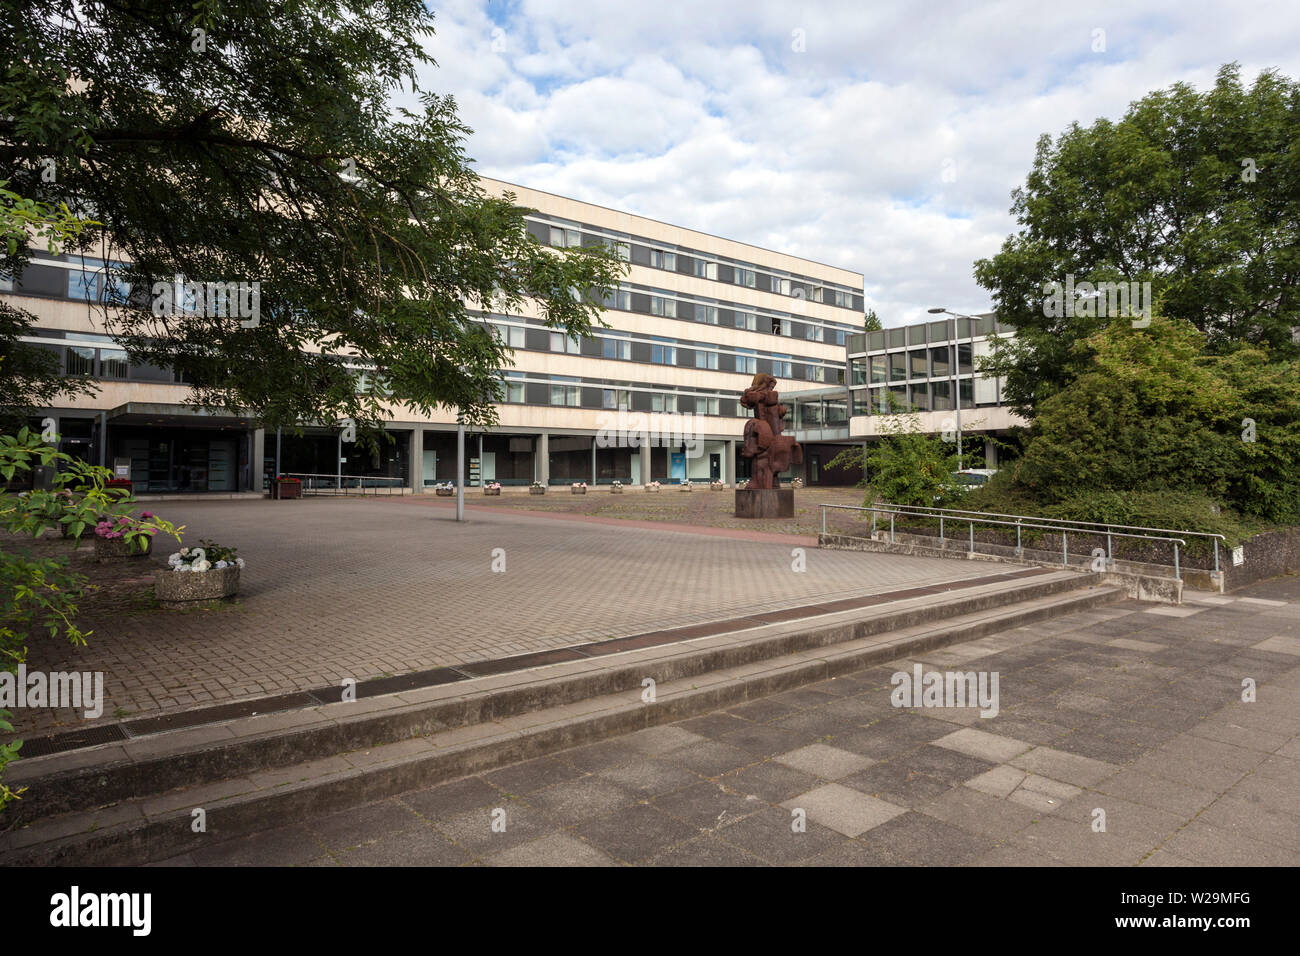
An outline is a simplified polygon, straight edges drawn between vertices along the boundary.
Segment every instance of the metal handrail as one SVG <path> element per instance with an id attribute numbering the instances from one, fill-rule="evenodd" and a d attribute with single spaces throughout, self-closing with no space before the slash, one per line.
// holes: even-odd
<path id="1" fill-rule="evenodd" d="M 970 536 L 969 552 L 975 553 L 974 529 L 975 523 L 1015 527 L 1017 532 L 1016 554 L 1023 555 L 1021 532 L 1024 528 L 1059 532 L 1062 536 L 1063 554 L 1063 566 L 1069 567 L 1068 532 L 1075 529 L 1063 528 L 1058 525 L 1023 520 L 1035 516 L 1002 516 L 1015 517 L 1015 521 L 981 517 L 979 511 L 937 515 L 917 513 L 921 510 L 953 511 L 950 509 L 929 509 L 925 506 L 917 506 L 885 504 L 881 506 L 850 506 L 820 503 L 822 519 L 822 533 L 827 534 L 826 509 L 871 512 L 874 533 L 877 514 L 888 514 L 890 519 L 890 544 L 895 543 L 895 517 L 938 517 L 940 521 L 940 541 L 944 541 L 943 524 L 945 518 L 968 523 Z M 1110 570 L 1114 565 L 1111 536 L 1173 543 L 1174 577 L 1181 581 L 1179 545 L 1186 547 L 1187 543 L 1184 538 L 1155 534 L 1137 534 L 1115 531 L 1107 531 L 1106 567 Z M 1077 529 L 1082 534 L 1097 534 L 1101 532 Z M 1051 523 L 1057 519 L 1040 519 Z"/>
<path id="2" fill-rule="evenodd" d="M 1118 529 L 1203 537 L 1211 539 L 1213 545 L 1215 574 L 1219 573 L 1219 559 L 1218 552 L 1219 542 L 1223 543 L 1224 549 L 1228 551 L 1226 536 L 1220 533 L 1196 532 L 1183 529 L 1172 529 L 1141 526 L 1129 526 L 1102 522 L 1080 521 L 1068 519 L 1043 518 L 1039 516 L 1026 516 L 988 512 L 979 512 L 960 509 L 940 508 L 929 506 L 908 506 L 895 506 L 896 507 L 917 509 L 929 512 L 940 512 L 956 516 L 987 515 L 994 517 L 1017 518 L 1034 517 L 1038 520 L 1062 524 L 1101 529 Z"/>
<path id="3" fill-rule="evenodd" d="M 338 494 L 349 492 L 358 492 L 365 494 L 369 488 L 377 495 L 382 491 L 389 493 L 405 491 L 405 485 L 402 478 L 386 476 L 367 476 L 314 473 L 285 472 L 287 476 L 292 478 L 323 480 L 329 483 L 324 485 L 308 481 L 303 481 L 303 493 L 314 492 L 330 492 Z M 343 481 L 356 481 L 356 486 L 343 487 Z M 366 482 L 372 483 L 367 487 Z M 378 482 L 385 484 L 374 484 Z"/>

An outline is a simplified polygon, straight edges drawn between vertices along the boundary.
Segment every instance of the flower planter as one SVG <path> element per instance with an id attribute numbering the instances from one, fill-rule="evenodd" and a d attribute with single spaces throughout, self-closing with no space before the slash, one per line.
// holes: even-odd
<path id="1" fill-rule="evenodd" d="M 117 538 L 111 539 L 94 536 L 94 551 L 96 559 L 101 563 L 108 563 L 121 560 L 146 556 L 151 552 L 152 542 L 152 537 L 145 536 L 135 539 L 135 542 L 130 542 L 125 538 Z"/>
<path id="2" fill-rule="evenodd" d="M 233 596 L 237 593 L 241 570 L 236 564 L 225 568 L 213 568 L 204 572 L 179 572 L 170 570 L 158 571 L 155 576 L 155 595 L 162 607 L 172 609 L 183 609 L 199 602 L 217 600 Z"/>
<path id="3" fill-rule="evenodd" d="M 544 487 L 530 487 L 529 492 L 532 495 L 544 495 L 546 490 Z"/>
<path id="4" fill-rule="evenodd" d="M 680 491 L 689 492 L 692 490 L 692 486 L 688 484 L 682 484 L 678 486 Z"/>
<path id="5" fill-rule="evenodd" d="M 585 488 L 571 488 L 571 493 L 577 495 L 586 495 L 587 489 Z"/>
<path id="6" fill-rule="evenodd" d="M 485 496 L 498 496 L 502 493 L 500 488 L 486 488 L 486 486 L 483 490 Z"/>
<path id="7" fill-rule="evenodd" d="M 725 487 L 723 483 L 719 482 L 715 482 L 710 484 L 710 490 L 715 491 L 719 491 L 724 490 Z"/>
<path id="8" fill-rule="evenodd" d="M 297 481 L 290 482 L 278 480 L 272 483 L 272 498 L 277 500 L 300 499 L 302 487 L 301 482 Z"/>
<path id="9" fill-rule="evenodd" d="M 620 486 L 612 486 L 610 490 L 612 494 L 620 494 L 624 493 L 624 488 Z"/>
<path id="10" fill-rule="evenodd" d="M 645 487 L 646 492 L 651 493 L 656 493 L 660 492 L 661 488 L 657 487 L 649 486 Z"/>
<path id="11" fill-rule="evenodd" d="M 456 493 L 456 488 L 435 488 L 435 494 L 440 497 L 454 497 Z"/>

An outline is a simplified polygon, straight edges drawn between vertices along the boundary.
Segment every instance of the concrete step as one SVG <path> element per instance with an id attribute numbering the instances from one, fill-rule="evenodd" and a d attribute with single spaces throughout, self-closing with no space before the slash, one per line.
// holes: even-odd
<path id="1" fill-rule="evenodd" d="M 0 838 L 0 861 L 6 865 L 135 864 L 166 858 L 211 842 L 264 829 L 295 817 L 337 810 L 600 739 L 683 718 L 946 646 L 1123 599 L 1123 589 L 1093 584 L 1090 576 L 1061 572 L 989 584 L 940 598 L 931 597 L 759 627 L 616 654 L 601 660 L 573 661 L 457 684 L 156 735 L 124 744 L 19 761 L 7 782 L 30 787 L 19 804 L 28 814 Z M 207 832 L 193 832 L 194 810 L 203 809 Z M 654 680 L 654 702 L 643 700 L 646 678 Z"/>

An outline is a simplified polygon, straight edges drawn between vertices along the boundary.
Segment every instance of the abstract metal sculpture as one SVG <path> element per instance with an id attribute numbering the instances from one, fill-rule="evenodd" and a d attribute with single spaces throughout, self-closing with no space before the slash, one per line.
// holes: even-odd
<path id="1" fill-rule="evenodd" d="M 790 436 L 782 435 L 783 417 L 788 409 L 780 403 L 775 378 L 768 374 L 760 373 L 755 375 L 751 386 L 742 393 L 741 402 L 743 406 L 754 410 L 754 418 L 745 424 L 742 456 L 752 460 L 752 475 L 748 487 L 752 489 L 768 489 L 779 488 L 779 474 L 794 465 L 803 464 L 802 447 Z"/>

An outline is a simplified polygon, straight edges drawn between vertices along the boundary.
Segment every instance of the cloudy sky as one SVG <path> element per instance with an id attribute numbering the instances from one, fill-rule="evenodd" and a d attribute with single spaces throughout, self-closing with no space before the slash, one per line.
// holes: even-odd
<path id="1" fill-rule="evenodd" d="M 1181 0 L 1077 4 L 999 0 L 973 3 L 871 0 L 810 2 L 637 0 L 434 0 L 438 32 L 428 45 L 439 66 L 424 77 L 425 88 L 455 95 L 463 118 L 474 130 L 467 152 L 486 175 L 849 268 L 865 276 L 867 302 L 888 326 L 918 319 L 930 305 L 979 312 L 991 305 L 972 277 L 973 260 L 996 253 L 1012 226 L 1009 191 L 1024 180 L 1038 135 L 1122 114 L 1130 101 L 1180 80 L 1208 87 L 1221 63 L 1239 61 L 1247 81 L 1269 66 L 1300 77 L 1300 7 L 1295 0 L 1215 3 Z"/>

